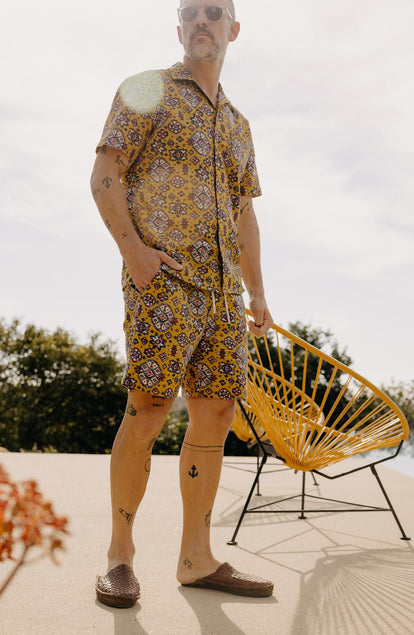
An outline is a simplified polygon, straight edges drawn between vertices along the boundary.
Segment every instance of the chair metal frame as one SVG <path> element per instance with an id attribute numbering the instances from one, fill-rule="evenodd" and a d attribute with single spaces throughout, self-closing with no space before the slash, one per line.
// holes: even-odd
<path id="1" fill-rule="evenodd" d="M 316 386 L 311 397 L 307 395 L 303 384 L 297 388 L 294 378 L 285 378 L 282 362 L 279 369 L 280 375 L 262 365 L 256 341 L 252 338 L 259 362 L 249 355 L 248 402 L 238 401 L 239 410 L 253 437 L 262 456 L 253 482 L 229 545 L 237 545 L 236 537 L 246 514 L 270 513 L 275 514 L 299 513 L 299 518 L 304 520 L 309 513 L 391 512 L 400 530 L 402 540 L 410 540 L 404 530 L 376 469 L 377 465 L 395 458 L 400 452 L 403 442 L 408 436 L 408 424 L 402 412 L 387 395 L 345 365 L 280 327 L 272 325 L 277 337 L 281 334 L 293 344 L 302 347 L 305 351 L 334 366 L 334 375 L 338 371 L 359 382 L 364 388 L 357 391 L 358 398 L 350 400 L 354 405 L 353 412 L 347 404 L 338 419 L 338 410 L 332 408 L 326 417 L 323 413 L 322 406 L 315 402 Z M 375 478 L 387 503 L 386 507 L 367 505 L 312 495 L 306 492 L 306 472 L 332 480 L 364 470 L 369 469 Z M 275 458 L 297 471 L 302 471 L 302 485 L 300 494 L 249 507 L 250 502 L 256 488 L 258 493 L 259 480 L 269 456 Z M 392 455 L 335 475 L 329 475 L 318 469 L 318 458 L 322 468 L 359 453 L 381 447 L 397 447 Z M 317 509 L 307 506 L 308 499 L 325 501 L 347 506 Z M 273 505 L 300 498 L 299 509 L 268 509 Z M 347 426 L 350 418 L 358 432 L 349 434 L 351 449 L 346 446 Z M 366 388 L 368 392 L 367 400 L 361 404 L 361 395 Z M 328 426 L 330 416 L 341 424 Z M 364 438 L 364 425 L 368 432 L 369 448 Z M 261 415 L 261 410 L 267 407 L 271 414 Z M 321 457 L 318 457 L 318 441 L 322 448 Z M 381 428 L 385 429 L 384 440 L 380 438 Z M 318 378 L 322 367 L 320 362 L 317 372 Z M 276 434 L 273 427 L 276 423 L 269 419 L 275 419 L 277 426 Z M 267 354 L 271 359 L 265 338 Z M 349 420 L 342 423 L 341 416 Z M 270 440 L 271 450 L 266 448 Z M 344 385 L 350 386 L 349 378 Z M 326 390 L 332 385 L 332 378 Z M 321 401 L 326 402 L 326 394 Z M 340 402 L 336 399 L 335 408 Z M 282 455 L 286 445 L 286 453 Z"/>

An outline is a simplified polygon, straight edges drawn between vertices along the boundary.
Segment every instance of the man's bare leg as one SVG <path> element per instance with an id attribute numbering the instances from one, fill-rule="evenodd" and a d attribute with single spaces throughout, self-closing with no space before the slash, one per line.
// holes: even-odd
<path id="1" fill-rule="evenodd" d="M 114 443 L 111 460 L 112 539 L 108 552 L 108 572 L 122 563 L 132 567 L 135 550 L 132 537 L 132 531 L 135 515 L 146 489 L 150 471 L 152 449 L 158 435 L 166 419 L 174 400 L 155 398 L 148 394 L 137 391 L 130 391 L 124 417 Z"/>
<path id="2" fill-rule="evenodd" d="M 187 400 L 190 424 L 182 447 L 180 461 L 180 482 L 183 505 L 183 530 L 181 548 L 177 570 L 177 580 L 185 584 L 210 574 L 217 570 L 221 563 L 214 558 L 210 544 L 210 521 L 221 473 L 224 444 L 234 417 L 235 405 L 233 400 L 225 400 L 196 398 Z"/>

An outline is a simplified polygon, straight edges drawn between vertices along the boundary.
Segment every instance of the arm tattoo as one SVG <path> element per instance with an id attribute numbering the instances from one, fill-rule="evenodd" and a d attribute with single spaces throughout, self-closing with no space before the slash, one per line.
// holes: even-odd
<path id="1" fill-rule="evenodd" d="M 211 509 L 205 517 L 205 525 L 206 527 L 210 527 L 212 511 Z"/>
<path id="2" fill-rule="evenodd" d="M 240 211 L 240 215 L 242 214 L 247 207 L 249 207 L 250 203 L 251 202 L 247 202 L 241 209 Z"/>
<path id="3" fill-rule="evenodd" d="M 93 197 L 96 202 L 99 196 L 100 190 L 101 189 L 97 188 L 93 191 Z"/>
<path id="4" fill-rule="evenodd" d="M 149 473 L 150 473 L 151 465 L 151 458 L 148 458 L 146 462 L 144 467 L 146 472 Z"/>
<path id="5" fill-rule="evenodd" d="M 184 441 L 183 446 L 185 449 L 196 452 L 211 453 L 221 453 L 223 450 L 224 446 L 214 446 L 194 445 Z"/>
<path id="6" fill-rule="evenodd" d="M 109 177 L 105 177 L 102 182 L 108 190 L 111 186 L 112 180 L 113 179 Z"/>
<path id="7" fill-rule="evenodd" d="M 135 409 L 131 403 L 127 409 L 127 414 L 128 414 L 133 417 L 135 417 L 137 415 L 137 411 Z"/>
<path id="8" fill-rule="evenodd" d="M 106 219 L 105 224 L 108 230 L 111 228 L 111 223 L 107 220 Z"/>
<path id="9" fill-rule="evenodd" d="M 129 513 L 124 510 L 120 508 L 119 511 L 120 514 L 126 519 L 128 524 L 132 524 L 131 523 L 133 519 L 133 514 Z"/>
<path id="10" fill-rule="evenodd" d="M 124 239 L 128 237 L 128 234 L 124 232 L 124 233 L 121 234 L 121 237 Z"/>
<path id="11" fill-rule="evenodd" d="M 124 169 L 126 166 L 126 164 L 122 159 L 120 155 L 117 155 L 115 162 L 117 164 L 123 167 Z"/>
<path id="12" fill-rule="evenodd" d="M 246 245 L 245 242 L 242 242 L 239 246 L 240 252 L 244 252 L 242 251 L 244 250 Z"/>

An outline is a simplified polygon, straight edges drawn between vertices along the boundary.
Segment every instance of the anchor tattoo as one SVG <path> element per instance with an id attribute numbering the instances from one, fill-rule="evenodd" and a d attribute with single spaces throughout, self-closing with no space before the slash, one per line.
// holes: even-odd
<path id="1" fill-rule="evenodd" d="M 193 465 L 191 469 L 191 471 L 189 471 L 189 474 L 193 479 L 197 477 L 199 474 L 195 465 Z"/>

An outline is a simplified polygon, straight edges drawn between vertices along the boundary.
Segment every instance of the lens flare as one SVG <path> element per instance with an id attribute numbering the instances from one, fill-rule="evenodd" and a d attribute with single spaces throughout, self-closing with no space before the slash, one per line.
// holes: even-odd
<path id="1" fill-rule="evenodd" d="M 153 112 L 160 103 L 162 99 L 164 90 L 163 81 L 161 75 L 156 71 L 147 71 L 129 78 L 123 82 L 120 88 L 120 95 L 127 107 L 143 115 L 147 115 Z"/>

